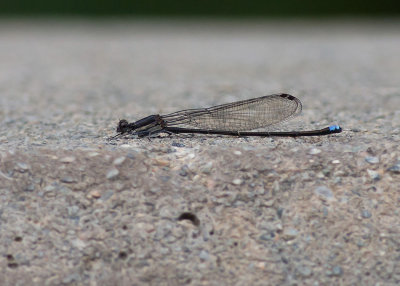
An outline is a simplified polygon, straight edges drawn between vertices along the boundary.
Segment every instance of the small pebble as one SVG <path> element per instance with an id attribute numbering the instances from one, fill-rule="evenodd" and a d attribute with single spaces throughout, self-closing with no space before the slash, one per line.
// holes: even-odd
<path id="1" fill-rule="evenodd" d="M 321 150 L 316 148 L 313 148 L 309 150 L 308 154 L 313 155 L 315 155 L 321 153 Z"/>
<path id="2" fill-rule="evenodd" d="M 101 200 L 106 201 L 113 196 L 114 192 L 113 190 L 107 190 L 105 194 L 102 195 Z"/>
<path id="3" fill-rule="evenodd" d="M 31 192 L 35 190 L 35 185 L 34 184 L 30 184 L 26 186 L 24 190 L 24 191 L 29 192 Z"/>
<path id="4" fill-rule="evenodd" d="M 356 243 L 358 247 L 364 247 L 365 245 L 364 241 L 360 240 L 359 239 Z"/>
<path id="5" fill-rule="evenodd" d="M 185 145 L 181 143 L 177 142 L 173 142 L 171 145 L 171 146 L 176 147 L 185 147 Z"/>
<path id="6" fill-rule="evenodd" d="M 332 270 L 332 276 L 341 276 L 343 273 L 343 271 L 341 267 L 339 266 L 334 266 Z"/>
<path id="7" fill-rule="evenodd" d="M 117 158 L 113 161 L 113 165 L 118 166 L 122 164 L 126 159 L 126 157 L 122 156 Z"/>
<path id="8" fill-rule="evenodd" d="M 238 179 L 235 179 L 231 182 L 235 185 L 241 185 L 243 181 L 241 179 L 237 178 Z"/>
<path id="9" fill-rule="evenodd" d="M 260 238 L 261 240 L 268 241 L 272 240 L 274 237 L 273 233 L 266 233 L 260 236 Z"/>
<path id="10" fill-rule="evenodd" d="M 372 179 L 376 181 L 380 180 L 380 176 L 379 173 L 373 170 L 367 169 L 368 174 L 371 178 Z"/>
<path id="11" fill-rule="evenodd" d="M 76 158 L 72 156 L 69 156 L 65 157 L 61 159 L 60 160 L 61 163 L 71 163 L 75 161 L 76 159 Z"/>
<path id="12" fill-rule="evenodd" d="M 371 164 L 375 164 L 379 163 L 379 159 L 378 157 L 368 156 L 366 158 L 365 156 L 365 161 Z"/>
<path id="13" fill-rule="evenodd" d="M 400 174 L 400 161 L 398 162 L 394 165 L 388 168 L 387 171 L 388 171 L 394 174 Z"/>
<path id="14" fill-rule="evenodd" d="M 25 163 L 18 162 L 17 165 L 17 169 L 18 167 L 19 171 L 24 172 L 28 170 L 29 170 L 30 166 Z"/>
<path id="15" fill-rule="evenodd" d="M 156 159 L 154 160 L 155 164 L 156 164 L 160 166 L 169 166 L 170 162 L 166 160 L 160 159 Z"/>
<path id="16" fill-rule="evenodd" d="M 127 156 L 127 158 L 131 159 L 135 159 L 135 155 L 132 153 L 128 153 Z"/>
<path id="17" fill-rule="evenodd" d="M 132 148 L 132 145 L 127 144 L 123 144 L 119 146 L 122 148 L 127 148 L 125 149 L 129 148 Z"/>
<path id="18" fill-rule="evenodd" d="M 367 210 L 363 210 L 361 214 L 363 218 L 369 218 L 373 215 Z"/>
<path id="19" fill-rule="evenodd" d="M 233 152 L 235 155 L 239 156 L 243 153 L 242 152 L 237 150 Z"/>
<path id="20" fill-rule="evenodd" d="M 202 249 L 199 255 L 199 258 L 205 261 L 208 260 L 209 260 L 209 253 L 207 251 L 203 250 Z"/>
<path id="21" fill-rule="evenodd" d="M 72 177 L 70 176 L 67 176 L 62 178 L 61 177 L 61 182 L 66 183 L 73 183 L 77 181 Z"/>
<path id="22" fill-rule="evenodd" d="M 334 196 L 332 190 L 325 186 L 320 186 L 315 189 L 315 194 L 329 200 L 330 198 L 331 200 Z"/>
<path id="23" fill-rule="evenodd" d="M 342 179 L 341 177 L 333 177 L 333 181 L 336 185 L 337 184 L 341 183 Z"/>
<path id="24" fill-rule="evenodd" d="M 329 170 L 331 169 L 326 169 L 325 167 L 322 171 L 322 172 L 324 175 L 325 176 L 329 176 L 331 171 Z"/>
<path id="25" fill-rule="evenodd" d="M 55 190 L 56 188 L 56 187 L 52 185 L 48 185 L 42 189 L 46 192 L 51 192 Z"/>
<path id="26" fill-rule="evenodd" d="M 79 210 L 79 206 L 75 205 L 67 208 L 68 214 L 70 217 L 74 217 L 78 214 Z"/>
<path id="27" fill-rule="evenodd" d="M 287 241 L 289 241 L 295 239 L 298 234 L 298 231 L 296 229 L 292 228 L 287 228 L 289 229 L 285 229 L 282 234 L 282 238 Z"/>
<path id="28" fill-rule="evenodd" d="M 211 161 L 207 163 L 201 168 L 201 172 L 205 174 L 210 174 L 213 166 L 213 164 Z"/>
<path id="29" fill-rule="evenodd" d="M 328 208 L 324 206 L 322 210 L 323 216 L 323 217 L 327 218 L 325 217 L 328 217 L 329 212 Z"/>
<path id="30" fill-rule="evenodd" d="M 169 176 L 160 176 L 161 181 L 165 183 L 166 182 L 167 182 L 172 178 Z"/>
<path id="31" fill-rule="evenodd" d="M 97 152 L 90 152 L 89 154 L 88 152 L 88 157 L 95 157 L 99 155 L 99 153 Z"/>
<path id="32" fill-rule="evenodd" d="M 341 162 L 338 160 L 334 160 L 333 159 L 332 164 L 339 164 Z"/>
<path id="33" fill-rule="evenodd" d="M 77 282 L 80 278 L 79 274 L 78 273 L 74 273 L 72 274 L 71 274 L 65 277 L 62 281 L 64 284 L 70 284 L 74 282 Z"/>
<path id="34" fill-rule="evenodd" d="M 309 267 L 303 266 L 301 266 L 297 268 L 298 273 L 303 277 L 310 277 L 312 273 L 312 271 Z"/>
<path id="35" fill-rule="evenodd" d="M 112 179 L 116 178 L 119 174 L 119 170 L 115 168 L 114 168 L 110 170 L 109 170 L 106 175 L 107 180 L 108 179 Z"/>
<path id="36" fill-rule="evenodd" d="M 85 248 L 86 244 L 83 240 L 77 238 L 77 239 L 72 240 L 71 243 L 72 245 L 80 250 L 83 250 Z"/>
<path id="37" fill-rule="evenodd" d="M 266 264 L 265 262 L 264 262 L 258 262 L 256 265 L 256 267 L 263 270 L 264 268 L 265 270 Z"/>
<path id="38" fill-rule="evenodd" d="M 154 187 L 152 188 L 148 191 L 154 194 L 160 193 L 161 191 L 162 190 L 158 187 Z"/>
<path id="39" fill-rule="evenodd" d="M 101 197 L 101 195 L 99 191 L 95 190 L 94 190 L 90 192 L 89 195 L 91 198 L 96 198 L 96 199 Z"/>
<path id="40" fill-rule="evenodd" d="M 189 169 L 187 165 L 183 165 L 185 166 L 182 166 L 179 172 L 179 175 L 185 177 L 183 176 L 187 176 L 189 171 Z"/>

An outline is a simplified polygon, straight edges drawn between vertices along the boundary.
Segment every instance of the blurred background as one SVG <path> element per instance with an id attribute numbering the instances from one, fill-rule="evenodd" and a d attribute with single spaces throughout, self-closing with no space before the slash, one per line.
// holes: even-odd
<path id="1" fill-rule="evenodd" d="M 27 0 L 1 0 L 0 5 L 0 15 L 26 15 L 30 16 L 57 15 L 68 16 L 72 15 L 95 16 L 207 16 L 230 17 L 275 17 L 290 16 L 305 17 L 312 16 L 316 17 L 327 16 L 375 16 L 400 15 L 400 1 L 392 0 L 369 1 L 357 0 L 316 1 L 312 0 L 290 0 L 270 1 L 256 0 L 252 1 L 244 0 L 191 0 L 187 1 L 175 0 L 164 1 L 160 0 L 133 1 L 129 0 L 112 1 L 108 0 L 88 0 L 84 1 L 76 0 L 41 0 L 37 1 Z"/>
<path id="2" fill-rule="evenodd" d="M 69 122 L 73 131 L 76 123 L 93 121 L 93 126 L 105 126 L 104 131 L 114 131 L 116 122 L 121 118 L 132 120 L 154 113 L 167 113 L 186 108 L 209 106 L 232 101 L 283 92 L 297 95 L 307 107 L 303 114 L 307 116 L 302 121 L 314 126 L 313 118 L 322 118 L 327 121 L 319 124 L 338 123 L 337 110 L 353 112 L 356 108 L 374 110 L 377 103 L 382 105 L 382 96 L 388 96 L 386 109 L 397 108 L 390 96 L 397 92 L 400 59 L 399 55 L 400 39 L 400 1 L 390 0 L 371 1 L 353 0 L 322 1 L 304 0 L 256 1 L 240 0 L 135 1 L 125 0 L 114 1 L 102 0 L 0 0 L 0 105 L 6 106 L 4 118 L 12 122 L 17 110 L 21 115 L 18 123 L 37 119 L 52 122 L 57 115 L 60 123 Z M 324 115 L 312 114 L 322 108 L 326 111 Z M 66 129 L 65 138 L 70 138 L 71 130 Z M 339 99 L 351 95 L 351 102 Z"/>

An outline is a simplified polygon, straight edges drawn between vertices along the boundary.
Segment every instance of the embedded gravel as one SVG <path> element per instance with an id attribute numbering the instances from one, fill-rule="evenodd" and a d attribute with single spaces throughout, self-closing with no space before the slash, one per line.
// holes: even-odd
<path id="1" fill-rule="evenodd" d="M 394 21 L 247 21 L 155 20 L 151 21 L 3 20 L 0 26 L 0 285 L 400 285 L 400 52 L 400 21 Z M 285 130 L 322 128 L 331 124 L 340 124 L 345 131 L 330 136 L 303 138 L 248 138 L 196 135 L 164 135 L 150 139 L 129 137 L 113 138 L 118 119 L 136 120 L 151 114 L 163 114 L 186 108 L 203 107 L 280 92 L 293 94 L 303 102 L 303 115 L 278 127 Z"/>

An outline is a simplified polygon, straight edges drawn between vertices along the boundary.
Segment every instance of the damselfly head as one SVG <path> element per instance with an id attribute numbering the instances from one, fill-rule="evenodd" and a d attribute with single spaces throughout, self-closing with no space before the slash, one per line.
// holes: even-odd
<path id="1" fill-rule="evenodd" d="M 130 130 L 129 128 L 129 124 L 127 120 L 123 119 L 119 121 L 117 128 L 117 132 L 120 133 L 125 133 L 129 131 Z"/>

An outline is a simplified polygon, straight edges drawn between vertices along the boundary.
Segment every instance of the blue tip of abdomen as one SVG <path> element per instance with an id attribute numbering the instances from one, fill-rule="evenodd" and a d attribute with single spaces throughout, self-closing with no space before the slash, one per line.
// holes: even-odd
<path id="1" fill-rule="evenodd" d="M 341 132 L 342 130 L 342 128 L 338 125 L 332 125 L 330 126 L 329 127 L 329 131 L 336 133 L 337 132 Z"/>

